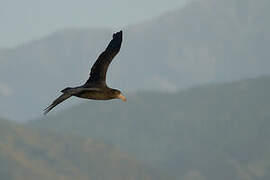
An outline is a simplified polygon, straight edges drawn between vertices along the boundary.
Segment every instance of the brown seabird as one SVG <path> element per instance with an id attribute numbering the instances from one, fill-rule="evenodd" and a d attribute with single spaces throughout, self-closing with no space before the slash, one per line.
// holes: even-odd
<path id="1" fill-rule="evenodd" d="M 126 97 L 122 94 L 120 90 L 109 88 L 106 83 L 106 73 L 109 66 L 111 62 L 120 50 L 122 41 L 122 31 L 116 32 L 118 33 L 113 34 L 113 38 L 110 42 L 105 51 L 101 53 L 91 69 L 90 76 L 86 83 L 84 85 L 76 87 L 70 87 L 66 88 L 61 91 L 63 94 L 53 101 L 53 103 L 44 110 L 44 114 L 46 114 L 57 105 L 72 96 L 76 96 L 76 97 L 89 99 L 100 100 L 120 99 L 126 102 Z"/>

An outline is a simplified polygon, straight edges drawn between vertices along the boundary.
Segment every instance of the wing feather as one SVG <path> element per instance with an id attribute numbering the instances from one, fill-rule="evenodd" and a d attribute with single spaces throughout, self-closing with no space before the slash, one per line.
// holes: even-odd
<path id="1" fill-rule="evenodd" d="M 90 76 L 86 83 L 87 84 L 96 83 L 94 84 L 101 83 L 106 83 L 106 76 L 107 70 L 110 64 L 113 59 L 117 54 L 120 50 L 122 41 L 122 31 L 116 32 L 118 33 L 113 34 L 113 38 L 110 42 L 105 51 L 100 54 L 98 58 L 94 64 L 91 69 Z"/>
<path id="2" fill-rule="evenodd" d="M 64 94 L 66 93 L 63 94 L 60 96 L 55 100 L 54 100 L 52 104 L 45 109 L 44 110 L 44 115 L 45 115 L 52 109 L 60 103 L 69 98 L 70 96 L 71 98 L 71 94 Z"/>

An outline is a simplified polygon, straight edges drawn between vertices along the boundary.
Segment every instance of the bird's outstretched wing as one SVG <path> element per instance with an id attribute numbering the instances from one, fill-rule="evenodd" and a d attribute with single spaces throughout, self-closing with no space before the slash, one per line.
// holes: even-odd
<path id="1" fill-rule="evenodd" d="M 111 62 L 116 55 L 119 51 L 121 47 L 122 39 L 122 31 L 116 32 L 118 33 L 113 34 L 113 38 L 110 42 L 105 51 L 100 54 L 98 58 L 94 64 L 91 69 L 90 76 L 85 85 L 90 84 L 102 84 L 106 83 L 106 73 L 109 66 Z"/>
<path id="2" fill-rule="evenodd" d="M 64 94 L 66 93 L 63 94 L 60 96 L 55 100 L 54 100 L 52 104 L 45 109 L 44 110 L 44 115 L 45 115 L 52 109 L 57 105 L 70 97 L 71 97 L 71 94 Z"/>

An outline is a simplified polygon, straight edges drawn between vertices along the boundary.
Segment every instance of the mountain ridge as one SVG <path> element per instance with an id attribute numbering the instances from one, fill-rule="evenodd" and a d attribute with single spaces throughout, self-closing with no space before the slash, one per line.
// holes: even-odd
<path id="1" fill-rule="evenodd" d="M 108 70 L 108 85 L 125 90 L 126 92 L 142 90 L 154 90 L 171 92 L 210 82 L 217 82 L 232 81 L 269 74 L 269 68 L 268 54 L 270 25 L 266 18 L 269 12 L 267 7 L 270 7 L 269 1 L 263 0 L 257 2 L 240 0 L 236 2 L 231 0 L 221 0 L 217 1 L 205 0 L 190 2 L 182 8 L 150 21 L 134 26 L 124 27 L 123 44 L 122 49 Z M 7 84 L 14 94 L 2 99 L 0 105 L 0 113 L 12 119 L 32 119 L 41 114 L 40 110 L 47 105 L 49 100 L 57 97 L 57 91 L 69 86 L 75 86 L 85 82 L 88 77 L 91 66 L 110 40 L 113 30 L 108 29 L 92 31 L 81 30 L 59 32 L 28 45 L 17 48 L 0 55 L 0 74 L 1 78 L 0 84 Z M 32 96 L 34 97 L 26 107 L 24 103 Z M 11 111 L 16 106 L 17 112 Z"/>
<path id="2" fill-rule="evenodd" d="M 127 152 L 135 155 L 137 159 L 142 160 L 151 166 L 166 170 L 177 177 L 189 176 L 194 173 L 202 179 L 239 179 L 242 173 L 251 178 L 260 178 L 254 173 L 256 164 L 260 164 L 260 168 L 263 172 L 262 179 L 266 179 L 270 175 L 267 171 L 270 154 L 270 145 L 268 141 L 270 136 L 269 111 L 270 75 L 261 77 L 249 79 L 228 83 L 210 84 L 196 87 L 173 94 L 155 93 L 138 93 L 129 98 L 128 105 L 112 101 L 107 103 L 97 102 L 90 102 L 76 106 L 40 120 L 33 121 L 29 124 L 37 127 L 48 128 L 60 132 L 70 133 L 85 137 L 91 137 L 116 146 Z"/>
<path id="3" fill-rule="evenodd" d="M 154 170 L 145 166 L 134 158 L 114 147 L 96 141 L 90 138 L 81 138 L 36 128 L 36 129 L 20 124 L 1 119 L 0 120 L 0 175 L 2 179 L 15 179 L 30 180 L 39 179 L 43 180 L 52 179 L 58 180 L 63 179 L 108 179 L 127 179 L 131 178 L 136 179 L 165 179 L 169 178 Z"/>

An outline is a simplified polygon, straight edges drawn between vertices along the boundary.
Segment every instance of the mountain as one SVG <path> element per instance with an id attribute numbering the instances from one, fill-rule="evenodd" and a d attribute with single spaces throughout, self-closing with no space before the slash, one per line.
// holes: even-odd
<path id="1" fill-rule="evenodd" d="M 126 105 L 117 101 L 105 102 L 99 102 L 91 101 L 38 120 L 32 121 L 30 125 L 36 127 L 48 128 L 54 131 L 68 133 L 85 137 L 90 137 L 114 145 L 144 161 L 152 166 L 165 170 L 169 173 L 183 179 L 233 179 L 256 179 L 265 180 L 270 178 L 270 145 L 269 141 L 270 135 L 270 76 L 259 77 L 259 78 L 243 80 L 231 83 L 210 84 L 189 89 L 174 94 L 160 93 L 140 93 L 129 96 Z"/>
<path id="2" fill-rule="evenodd" d="M 159 173 L 154 173 L 154 171 L 145 167 L 133 158 L 125 153 L 121 152 L 116 148 L 97 142 L 90 138 L 85 139 L 67 135 L 58 134 L 48 131 L 43 131 L 38 129 L 34 129 L 0 119 L 0 177 L 4 180 L 34 180 L 38 179 L 45 180 L 51 179 L 58 180 L 66 179 L 64 180 L 78 179 L 82 180 L 99 179 L 107 179 L 118 180 L 135 179 L 139 180 L 144 179 L 167 179 Z"/>
<path id="3" fill-rule="evenodd" d="M 34 38 L 41 37 L 51 32 L 68 27 L 121 27 L 155 17 L 163 12 L 181 7 L 187 0 L 147 0 L 149 1 L 139 0 L 133 1 L 133 0 L 101 1 L 100 0 L 82 1 L 79 2 L 75 1 L 57 0 L 59 1 L 50 0 L 37 2 L 36 0 L 28 0 L 27 4 L 20 2 L 16 2 L 16 6 L 14 6 L 15 1 L 1 1 L 0 11 L 1 13 L 0 20 L 1 24 L 0 33 L 1 37 L 0 46 L 9 47 L 16 45 Z"/>
<path id="4" fill-rule="evenodd" d="M 266 0 L 255 1 L 251 0 L 197 0 L 189 3 L 184 7 L 178 10 L 170 12 L 146 22 L 126 27 L 124 31 L 124 37 L 122 49 L 109 69 L 108 84 L 114 87 L 122 89 L 127 92 L 141 90 L 167 91 L 172 92 L 205 83 L 237 80 L 249 77 L 253 77 L 269 73 L 270 64 L 268 50 L 270 39 L 270 24 L 268 20 L 269 15 L 270 1 Z M 67 86 L 76 86 L 86 81 L 91 67 L 99 54 L 106 46 L 115 30 L 109 29 L 72 29 L 57 32 L 44 38 L 7 50 L 0 54 L 0 86 L 4 86 L 7 93 L 1 97 L 0 114 L 18 120 L 31 119 L 41 114 L 41 110 L 46 107 L 59 91 Z"/>

